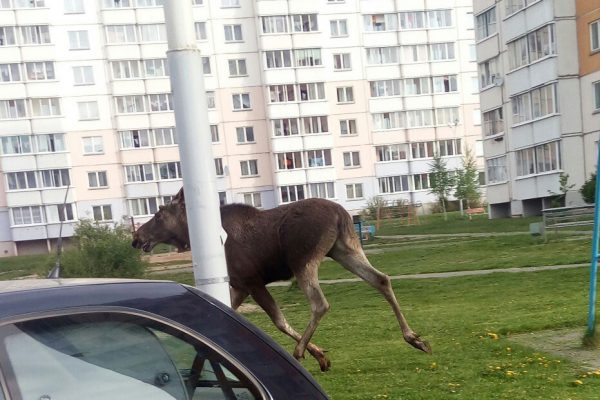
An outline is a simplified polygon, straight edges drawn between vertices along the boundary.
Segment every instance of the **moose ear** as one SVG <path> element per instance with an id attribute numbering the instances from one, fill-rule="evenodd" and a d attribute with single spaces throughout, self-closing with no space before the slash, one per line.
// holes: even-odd
<path id="1" fill-rule="evenodd" d="M 159 205 L 159 211 L 161 211 L 165 209 L 165 205 Z"/>
<path id="2" fill-rule="evenodd" d="M 171 200 L 172 205 L 173 204 L 177 204 L 184 203 L 185 201 L 183 189 L 183 186 Z"/>

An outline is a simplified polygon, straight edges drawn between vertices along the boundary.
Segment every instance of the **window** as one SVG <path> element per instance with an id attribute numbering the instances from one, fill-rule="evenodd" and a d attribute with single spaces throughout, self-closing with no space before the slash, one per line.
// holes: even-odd
<path id="1" fill-rule="evenodd" d="M 544 116 L 553 114 L 557 112 L 556 103 L 556 88 L 555 84 L 548 85 L 536 88 L 528 92 L 512 97 L 511 99 L 513 118 L 513 124 L 517 124 L 530 121 Z"/>
<path id="2" fill-rule="evenodd" d="M 210 59 L 210 57 L 201 57 L 202 61 L 203 73 L 205 75 L 211 75 L 212 73 Z"/>
<path id="3" fill-rule="evenodd" d="M 67 204 L 49 205 L 45 207 L 47 222 L 50 223 L 57 223 L 63 221 L 73 221 L 77 218 L 75 218 L 74 208 L 72 202 Z"/>
<path id="4" fill-rule="evenodd" d="M 404 114 L 400 112 L 387 112 L 381 113 L 372 114 L 373 119 L 373 123 L 375 130 L 385 130 L 403 128 L 405 123 L 404 120 Z"/>
<path id="5" fill-rule="evenodd" d="M 272 120 L 273 134 L 275 136 L 282 136 L 299 135 L 299 125 L 297 119 L 278 119 L 276 120 Z"/>
<path id="6" fill-rule="evenodd" d="M 165 0 L 136 0 L 136 5 L 139 7 L 154 7 L 161 6 L 164 4 Z"/>
<path id="7" fill-rule="evenodd" d="M 149 102 L 151 111 L 157 111 L 155 112 L 164 111 L 173 111 L 173 102 L 172 97 L 170 93 L 163 93 L 161 94 L 152 94 L 148 95 Z"/>
<path id="8" fill-rule="evenodd" d="M 402 30 L 419 29 L 423 29 L 427 28 L 430 29 L 452 27 L 452 16 L 450 8 L 443 10 L 418 11 L 400 12 L 400 26 Z"/>
<path id="9" fill-rule="evenodd" d="M 343 19 L 343 20 L 330 20 L 331 37 L 341 37 L 348 36 L 347 24 L 347 20 Z"/>
<path id="10" fill-rule="evenodd" d="M 281 203 L 288 203 L 300 200 L 305 199 L 304 186 L 302 185 L 294 185 L 290 186 L 283 186 L 278 189 L 280 189 Z"/>
<path id="11" fill-rule="evenodd" d="M 70 185 L 70 178 L 68 169 L 54 169 L 50 170 L 43 170 L 41 171 L 43 187 L 48 188 L 56 188 L 65 187 Z"/>
<path id="12" fill-rule="evenodd" d="M 338 103 L 350 103 L 354 102 L 353 89 L 353 87 L 340 87 L 342 88 L 337 88 L 337 99 Z"/>
<path id="13" fill-rule="evenodd" d="M 288 68 L 292 66 L 291 50 L 276 50 L 274 51 L 266 51 L 265 53 L 266 69 L 284 68 Z"/>
<path id="14" fill-rule="evenodd" d="M 250 98 L 250 94 L 248 93 L 241 93 L 237 94 L 232 94 L 233 108 L 235 110 L 247 110 L 251 109 Z"/>
<path id="15" fill-rule="evenodd" d="M 370 91 L 371 97 L 377 97 L 400 96 L 402 93 L 401 87 L 402 81 L 399 79 L 395 79 L 391 80 L 370 81 Z"/>
<path id="16" fill-rule="evenodd" d="M 278 170 L 295 169 L 303 168 L 303 164 L 302 155 L 300 152 L 288 152 L 286 153 L 280 153 L 276 154 Z"/>
<path id="17" fill-rule="evenodd" d="M 106 26 L 107 43 L 111 44 L 116 43 L 135 43 L 137 40 L 135 25 L 131 24 L 126 25 L 110 25 Z"/>
<path id="18" fill-rule="evenodd" d="M 486 166 L 487 178 L 487 184 L 502 182 L 508 181 L 507 180 L 506 155 L 505 156 L 489 159 L 485 161 Z"/>
<path id="19" fill-rule="evenodd" d="M 139 64 L 140 62 L 137 60 L 123 60 L 121 61 L 111 61 L 111 67 L 112 75 L 113 79 L 125 79 L 140 78 L 141 76 Z M 153 60 L 146 60 L 145 63 L 151 61 Z"/>
<path id="20" fill-rule="evenodd" d="M 137 199 L 130 199 L 128 200 L 130 215 L 135 216 L 144 216 L 151 215 L 155 214 L 158 210 L 158 202 L 156 198 L 139 198 Z"/>
<path id="21" fill-rule="evenodd" d="M 481 40 L 486 38 L 496 33 L 496 10 L 494 6 L 488 10 L 476 16 L 475 20 L 476 22 L 476 40 Z"/>
<path id="22" fill-rule="evenodd" d="M 17 82 L 22 80 L 20 64 L 16 63 L 12 63 L 10 64 L 0 64 L 0 82 Z"/>
<path id="23" fill-rule="evenodd" d="M 253 131 L 253 127 L 249 126 L 244 126 L 246 127 L 237 127 L 236 130 L 237 142 L 238 144 L 245 143 L 254 143 L 255 141 L 254 133 Z"/>
<path id="24" fill-rule="evenodd" d="M 124 167 L 125 171 L 126 183 L 140 182 L 155 181 L 154 173 L 154 169 L 152 164 L 139 164 L 137 165 L 128 165 Z"/>
<path id="25" fill-rule="evenodd" d="M 120 138 L 121 149 L 148 148 L 152 146 L 151 137 L 151 132 L 145 128 L 141 130 L 135 130 L 121 131 L 119 132 Z"/>
<path id="26" fill-rule="evenodd" d="M 227 196 L 226 192 L 222 191 L 224 192 L 218 192 L 219 202 L 220 205 L 222 206 L 226 204 L 227 204 Z"/>
<path id="27" fill-rule="evenodd" d="M 16 45 L 16 40 L 15 27 L 13 26 L 2 26 L 4 27 L 0 27 L 0 46 L 9 46 Z"/>
<path id="28" fill-rule="evenodd" d="M 293 32 L 314 32 L 318 31 L 317 14 L 304 14 L 300 15 L 293 15 L 292 20 Z"/>
<path id="29" fill-rule="evenodd" d="M 560 141 L 556 141 L 516 151 L 517 176 L 525 176 L 560 170 Z"/>
<path id="30" fill-rule="evenodd" d="M 207 108 L 210 109 L 215 109 L 216 107 L 215 92 L 213 91 L 206 91 L 206 96 Z"/>
<path id="31" fill-rule="evenodd" d="M 24 118 L 27 116 L 25 103 L 25 99 L 16 99 L 12 100 L 0 100 L 0 119 L 13 119 Z"/>
<path id="32" fill-rule="evenodd" d="M 55 79 L 54 62 L 50 61 L 45 62 L 29 62 L 25 63 L 25 67 L 27 75 L 27 80 L 51 80 Z"/>
<path id="33" fill-rule="evenodd" d="M 399 62 L 399 47 L 395 46 L 396 47 L 384 47 L 368 48 L 366 49 L 367 55 L 367 64 L 371 65 L 390 64 Z"/>
<path id="34" fill-rule="evenodd" d="M 222 176 L 224 175 L 224 171 L 223 162 L 222 158 L 216 158 L 214 159 L 216 174 L 218 176 Z"/>
<path id="35" fill-rule="evenodd" d="M 265 16 L 261 17 L 262 33 L 266 34 L 277 33 L 285 33 L 289 32 L 288 21 L 288 17 L 284 15 L 279 15 L 277 16 Z"/>
<path id="36" fill-rule="evenodd" d="M 169 75 L 168 64 L 165 58 L 159 59 L 150 59 L 144 60 L 144 69 L 146 77 L 165 77 Z"/>
<path id="37" fill-rule="evenodd" d="M 432 126 L 434 125 L 433 114 L 432 110 L 426 109 L 428 110 L 413 110 L 405 112 L 405 122 L 407 128 L 416 128 Z"/>
<path id="38" fill-rule="evenodd" d="M 20 29 L 21 34 L 22 44 L 27 45 L 32 45 L 47 44 L 51 43 L 49 29 L 48 25 L 39 25 L 37 26 L 21 26 Z"/>
<path id="39" fill-rule="evenodd" d="M 313 117 L 302 117 L 300 121 L 301 122 L 302 132 L 305 134 L 328 133 L 328 125 L 327 116 L 315 116 Z"/>
<path id="40" fill-rule="evenodd" d="M 157 128 L 152 130 L 155 138 L 155 142 L 157 147 L 166 146 L 170 146 L 175 145 L 178 143 L 175 129 L 172 127 L 167 128 Z"/>
<path id="41" fill-rule="evenodd" d="M 84 4 L 83 0 L 64 0 L 64 13 L 67 14 L 80 14 L 85 13 Z"/>
<path id="42" fill-rule="evenodd" d="M 414 190 L 422 190 L 429 189 L 430 187 L 430 178 L 428 173 L 424 173 L 422 174 L 416 174 L 412 176 L 413 180 L 413 186 Z"/>
<path id="43" fill-rule="evenodd" d="M 322 149 L 318 150 L 311 150 L 306 152 L 308 163 L 308 167 L 316 167 L 331 166 L 332 164 L 331 153 L 331 149 Z"/>
<path id="44" fill-rule="evenodd" d="M 527 4 L 527 2 L 531 3 L 535 1 L 536 0 L 505 0 L 506 11 L 506 15 L 510 15 L 524 8 Z"/>
<path id="45" fill-rule="evenodd" d="M 103 138 L 100 136 L 93 136 L 91 137 L 85 137 L 82 139 L 83 143 L 83 154 L 104 154 L 103 142 Z"/>
<path id="46" fill-rule="evenodd" d="M 92 206 L 92 211 L 93 217 L 95 221 L 112 221 L 113 217 L 112 218 L 112 213 L 111 206 L 109 205 L 100 205 L 98 206 Z"/>
<path id="47" fill-rule="evenodd" d="M 243 196 L 243 203 L 258 208 L 262 208 L 261 194 L 258 192 L 255 192 L 251 193 L 244 193 Z"/>
<path id="48" fill-rule="evenodd" d="M 405 144 L 394 144 L 392 145 L 378 146 L 374 149 L 376 150 L 377 162 L 395 161 L 407 159 L 407 150 Z"/>
<path id="49" fill-rule="evenodd" d="M 358 151 L 353 151 L 355 152 L 344 152 L 343 155 L 344 167 L 360 167 L 360 155 Z"/>
<path id="50" fill-rule="evenodd" d="M 294 62 L 296 67 L 307 67 L 318 66 L 322 65 L 321 54 L 321 49 L 317 48 L 311 48 L 307 49 L 294 49 Z"/>
<path id="51" fill-rule="evenodd" d="M 594 106 L 595 110 L 600 110 L 600 80 L 599 82 L 595 82 L 593 85 L 594 91 Z"/>
<path id="52" fill-rule="evenodd" d="M 409 191 L 409 180 L 407 175 L 403 175 L 399 176 L 393 176 L 381 178 L 378 178 L 379 189 L 380 193 L 395 193 Z"/>
<path id="53" fill-rule="evenodd" d="M 195 22 L 194 24 L 195 34 L 196 40 L 201 41 L 207 40 L 206 26 L 206 22 Z"/>
<path id="54" fill-rule="evenodd" d="M 437 43 L 429 45 L 430 55 L 430 61 L 438 61 L 451 60 L 455 59 L 454 43 Z"/>
<path id="55" fill-rule="evenodd" d="M 332 182 L 325 182 L 321 183 L 311 183 L 308 185 L 309 195 L 310 198 L 321 198 L 330 199 L 335 198 L 334 183 Z"/>
<path id="56" fill-rule="evenodd" d="M 50 152 L 61 152 L 67 150 L 63 133 L 56 133 L 54 134 L 50 134 L 36 135 L 37 150 L 41 153 Z"/>
<path id="57" fill-rule="evenodd" d="M 244 59 L 236 59 L 232 60 L 228 60 L 229 70 L 229 77 L 247 76 L 246 60 Z"/>
<path id="58" fill-rule="evenodd" d="M 447 75 L 445 76 L 436 76 L 432 78 L 433 84 L 433 93 L 449 93 L 457 91 L 457 75 Z"/>
<path id="59" fill-rule="evenodd" d="M 401 47 L 402 54 L 402 58 L 403 62 L 408 63 L 417 63 L 424 62 L 428 61 L 429 57 L 429 49 L 428 45 L 423 44 L 421 45 L 406 45 Z"/>
<path id="60" fill-rule="evenodd" d="M 84 102 L 78 102 L 77 105 L 78 105 L 79 119 L 80 121 L 85 120 L 95 120 L 99 119 L 99 114 L 98 105 L 97 101 L 88 101 Z"/>
<path id="61" fill-rule="evenodd" d="M 554 25 L 547 25 L 507 44 L 509 59 L 509 68 L 513 70 L 547 56 L 556 53 L 556 48 L 554 36 Z"/>
<path id="62" fill-rule="evenodd" d="M 17 207 L 11 208 L 12 222 L 14 226 L 21 225 L 40 224 L 44 222 L 42 212 L 41 206 L 27 206 L 23 207 Z"/>
<path id="63" fill-rule="evenodd" d="M 245 160 L 240 162 L 241 171 L 241 175 L 244 176 L 256 176 L 258 175 L 258 171 L 257 160 Z"/>
<path id="64" fill-rule="evenodd" d="M 240 0 L 221 0 L 221 8 L 240 7 Z"/>
<path id="65" fill-rule="evenodd" d="M 68 31 L 69 43 L 69 50 L 85 50 L 90 48 L 89 44 L 88 31 Z"/>
<path id="66" fill-rule="evenodd" d="M 483 113 L 483 128 L 484 136 L 492 136 L 502 134 L 504 130 L 503 109 L 501 107 L 496 109 L 489 111 Z"/>
<path id="67" fill-rule="evenodd" d="M 345 120 L 340 120 L 340 134 L 345 136 L 346 135 L 354 135 L 358 134 L 357 129 L 356 120 L 354 119 L 349 119 Z"/>
<path id="68" fill-rule="evenodd" d="M 426 15 L 424 11 L 414 11 L 410 12 L 400 12 L 400 26 L 402 30 L 415 29 L 422 29 L 426 27 L 425 15 Z"/>
<path id="69" fill-rule="evenodd" d="M 412 159 L 432 158 L 435 154 L 434 149 L 435 142 L 431 141 L 423 142 L 411 143 L 411 155 Z"/>
<path id="70" fill-rule="evenodd" d="M 436 125 L 444 126 L 445 125 L 456 126 L 460 121 L 459 119 L 458 108 L 452 107 L 454 108 L 439 108 L 435 109 Z"/>
<path id="71" fill-rule="evenodd" d="M 224 25 L 225 42 L 232 42 L 241 41 L 243 40 L 242 31 L 242 25 L 240 24 L 236 24 L 234 25 Z"/>
<path id="72" fill-rule="evenodd" d="M 45 0 L 14 0 L 14 7 L 17 8 L 39 8 L 46 7 L 45 4 Z"/>
<path id="73" fill-rule="evenodd" d="M 217 143 L 220 141 L 219 134 L 218 125 L 210 125 L 211 139 L 212 143 Z"/>
<path id="74" fill-rule="evenodd" d="M 20 172 L 12 172 L 6 173 L 7 183 L 8 190 L 21 190 L 38 188 L 38 184 L 37 175 L 35 171 L 24 171 Z"/>
<path id="75" fill-rule="evenodd" d="M 79 66 L 73 67 L 74 85 L 90 85 L 94 84 L 93 67 L 91 66 Z"/>
<path id="76" fill-rule="evenodd" d="M 404 79 L 404 83 L 405 93 L 406 96 L 412 95 L 416 95 L 427 94 L 431 93 L 431 78 L 407 78 L 409 79 Z"/>
<path id="77" fill-rule="evenodd" d="M 180 162 L 167 162 L 163 163 L 158 163 L 157 168 L 158 166 L 159 176 L 161 180 L 165 180 L 182 179 L 182 174 Z"/>
<path id="78" fill-rule="evenodd" d="M 270 103 L 288 102 L 296 101 L 295 94 L 295 87 L 291 83 L 286 85 L 273 85 L 269 86 Z"/>
<path id="79" fill-rule="evenodd" d="M 164 42 L 167 40 L 166 33 L 166 29 L 165 24 L 143 24 L 139 25 L 140 31 L 140 42 Z"/>
<path id="80" fill-rule="evenodd" d="M 34 98 L 30 100 L 32 117 L 40 117 L 59 116 L 61 112 L 60 107 L 59 98 Z"/>
<path id="81" fill-rule="evenodd" d="M 126 8 L 131 7 L 132 0 L 103 0 L 103 2 L 102 6 L 105 8 Z"/>
<path id="82" fill-rule="evenodd" d="M 137 113 L 146 111 L 144 99 L 144 96 L 140 95 L 132 95 L 128 96 L 116 96 L 115 98 L 117 109 L 117 113 Z"/>
<path id="83" fill-rule="evenodd" d="M 345 53 L 341 54 L 334 54 L 333 56 L 334 66 L 334 70 L 338 71 L 343 70 L 351 70 L 351 57 L 350 53 Z"/>
<path id="84" fill-rule="evenodd" d="M 347 184 L 346 187 L 346 196 L 348 200 L 355 199 L 362 199 L 363 197 L 363 185 L 359 183 L 354 183 L 356 184 Z"/>
<path id="85" fill-rule="evenodd" d="M 427 11 L 427 20 L 429 28 L 443 28 L 452 26 L 452 17 L 450 8 L 445 10 L 433 10 Z"/>
<path id="86" fill-rule="evenodd" d="M 108 187 L 107 175 L 107 171 L 95 171 L 91 172 L 88 172 L 88 187 L 91 188 L 104 188 Z"/>
<path id="87" fill-rule="evenodd" d="M 392 31 L 397 29 L 398 25 L 397 18 L 397 14 L 373 14 L 371 15 L 364 15 L 364 27 L 365 31 Z"/>
<path id="88" fill-rule="evenodd" d="M 453 156 L 462 154 L 461 139 L 449 139 L 447 140 L 441 140 L 435 143 L 437 148 L 436 149 L 437 154 L 441 157 L 449 156 Z"/>
<path id="89" fill-rule="evenodd" d="M 599 20 L 592 22 L 590 25 L 590 36 L 591 48 L 592 52 L 600 51 L 600 20 Z"/>
<path id="90" fill-rule="evenodd" d="M 5 136 L 1 138 L 2 154 L 6 155 L 13 154 L 28 154 L 33 153 L 33 150 L 30 136 L 24 135 L 19 135 L 17 136 Z"/>
<path id="91" fill-rule="evenodd" d="M 298 90 L 300 97 L 300 101 L 306 101 L 325 100 L 325 94 L 324 85 L 321 81 L 320 83 L 306 83 L 298 85 Z"/>

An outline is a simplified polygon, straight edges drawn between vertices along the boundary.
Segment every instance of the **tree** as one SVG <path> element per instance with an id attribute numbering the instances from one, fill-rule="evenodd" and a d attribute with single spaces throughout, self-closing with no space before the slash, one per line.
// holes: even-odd
<path id="1" fill-rule="evenodd" d="M 457 171 L 456 178 L 456 182 L 455 197 L 460 200 L 465 200 L 468 207 L 479 205 L 480 198 L 479 185 L 479 175 L 475 158 L 471 150 L 467 149 L 466 153 L 462 161 L 462 170 Z"/>
<path id="2" fill-rule="evenodd" d="M 76 227 L 74 237 L 74 246 L 64 252 L 62 258 L 62 277 L 120 277 L 133 278 L 142 277 L 145 271 L 146 263 L 142 260 L 140 251 L 131 247 L 131 232 L 126 228 L 122 226 L 111 227 L 106 225 L 102 225 L 89 220 L 81 220 Z"/>
<path id="3" fill-rule="evenodd" d="M 444 215 L 444 219 L 447 220 L 446 208 L 447 202 L 454 184 L 454 179 L 447 168 L 446 163 L 439 154 L 435 154 L 432 162 L 429 164 L 430 168 L 429 174 L 430 184 L 430 188 L 429 192 L 435 195 L 442 208 Z"/>
<path id="4" fill-rule="evenodd" d="M 551 202 L 551 207 L 564 207 L 566 202 L 566 196 L 567 192 L 575 186 L 575 184 L 568 184 L 569 174 L 564 174 L 566 173 L 561 172 L 559 178 L 559 194 L 551 191 L 548 192 L 552 195 Z"/>
<path id="5" fill-rule="evenodd" d="M 595 203 L 596 178 L 596 173 L 593 173 L 590 178 L 590 179 L 585 182 L 579 190 L 582 195 L 583 198 L 586 203 Z"/>

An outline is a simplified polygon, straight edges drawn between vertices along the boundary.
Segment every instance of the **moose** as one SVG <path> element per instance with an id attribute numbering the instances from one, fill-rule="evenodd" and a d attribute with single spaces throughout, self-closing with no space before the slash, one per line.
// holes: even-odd
<path id="1" fill-rule="evenodd" d="M 221 207 L 222 226 L 228 235 L 224 246 L 230 285 L 231 305 L 235 311 L 249 295 L 265 311 L 277 328 L 297 342 L 293 355 L 296 359 L 302 359 L 306 350 L 317 360 L 322 371 L 327 371 L 331 365 L 323 350 L 310 341 L 320 321 L 330 307 L 319 285 L 318 270 L 321 261 L 327 256 L 335 260 L 348 270 L 364 280 L 380 292 L 391 306 L 402 331 L 405 341 L 416 348 L 428 353 L 432 351 L 428 343 L 420 338 L 410 327 L 402 312 L 392 289 L 390 278 L 372 266 L 363 251 L 351 217 L 341 205 L 332 201 L 318 198 L 311 198 L 265 210 L 242 204 L 229 204 Z M 168 204 L 162 205 L 152 218 L 133 233 L 132 246 L 149 253 L 157 243 L 173 244 L 180 251 L 189 250 L 190 246 L 183 187 Z M 286 320 L 281 310 L 265 286 L 273 282 L 296 277 L 297 284 L 309 301 L 311 309 L 311 318 L 303 334 L 299 334 Z"/>

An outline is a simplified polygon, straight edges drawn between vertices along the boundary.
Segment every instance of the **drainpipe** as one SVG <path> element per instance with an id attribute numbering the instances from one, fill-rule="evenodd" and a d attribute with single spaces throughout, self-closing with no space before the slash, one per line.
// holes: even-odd
<path id="1" fill-rule="evenodd" d="M 224 244 L 227 235 L 221 226 L 220 209 L 216 184 L 216 175 L 208 117 L 208 113 L 201 55 L 196 43 L 192 13 L 192 3 L 188 0 L 170 0 L 165 2 L 164 9 L 168 42 L 167 56 L 170 73 L 171 89 L 175 107 L 175 115 L 184 188 L 195 284 L 199 289 L 230 306 L 229 283 L 224 248 Z"/>

